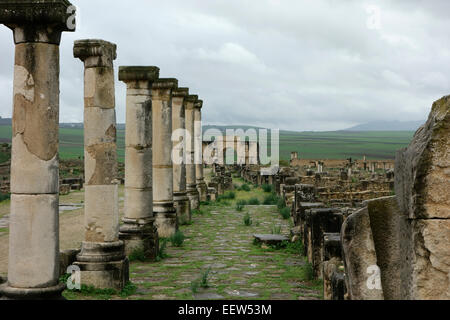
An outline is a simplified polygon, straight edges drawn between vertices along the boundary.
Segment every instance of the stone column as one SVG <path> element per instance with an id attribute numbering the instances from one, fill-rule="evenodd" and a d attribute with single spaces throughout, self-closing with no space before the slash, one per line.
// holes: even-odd
<path id="1" fill-rule="evenodd" d="M 155 260 L 159 249 L 158 233 L 154 223 L 153 202 L 152 167 L 152 83 L 159 78 L 159 67 L 120 67 L 119 74 L 119 80 L 127 84 L 125 156 L 125 212 L 119 238 L 125 242 L 125 250 L 127 255 L 137 251 L 142 251 L 148 259 Z"/>
<path id="2" fill-rule="evenodd" d="M 81 40 L 74 43 L 74 56 L 84 62 L 84 105 L 85 187 L 85 235 L 80 254 L 77 257 L 76 264 L 81 268 L 81 283 L 99 288 L 112 288 L 121 290 L 128 281 L 128 260 L 125 256 L 124 243 L 119 240 L 119 222 L 116 143 L 116 124 L 114 74 L 113 62 L 116 58 L 116 45 L 102 40 Z"/>
<path id="3" fill-rule="evenodd" d="M 186 100 L 186 132 L 188 135 L 186 153 L 186 167 L 187 191 L 188 195 L 191 205 L 191 210 L 199 209 L 200 200 L 196 180 L 196 170 L 194 154 L 195 136 L 194 137 L 195 115 L 194 117 L 195 109 L 195 104 L 198 99 L 198 95 L 189 95 Z"/>
<path id="4" fill-rule="evenodd" d="M 71 31 L 66 23 L 69 16 L 66 12 L 71 4 L 67 1 L 44 1 L 23 3 L 23 1 L 1 1 L 0 6 L 0 24 L 4 24 L 13 31 L 15 47 L 11 169 L 11 205 L 9 247 L 8 281 L 0 289 L 0 295 L 7 299 L 59 299 L 65 286 L 59 283 L 60 270 L 59 253 L 59 174 L 58 147 L 59 101 L 59 47 L 62 31 Z"/>
<path id="5" fill-rule="evenodd" d="M 186 126 L 185 119 L 185 108 L 187 104 L 185 100 L 189 94 L 189 88 L 178 88 L 172 95 L 172 128 L 173 132 L 180 131 L 181 136 L 178 141 L 173 141 L 173 160 L 177 160 L 173 164 L 173 187 L 174 203 L 177 213 L 178 220 L 180 224 L 185 224 L 191 222 L 191 211 L 189 199 L 187 195 L 186 182 L 186 166 L 185 162 L 186 144 L 186 137 L 185 132 Z"/>
<path id="6" fill-rule="evenodd" d="M 173 173 L 172 150 L 172 91 L 178 88 L 178 81 L 175 79 L 159 79 L 153 83 L 152 90 L 152 106 L 153 128 L 153 209 L 155 213 L 157 230 L 159 237 L 167 238 L 174 234 L 178 229 L 178 225 L 173 196 Z"/>
<path id="7" fill-rule="evenodd" d="M 196 179 L 197 187 L 199 194 L 199 200 L 203 202 L 207 200 L 207 186 L 204 180 L 203 167 L 203 160 L 202 125 L 202 121 L 201 110 L 203 106 L 203 100 L 198 100 L 194 106 L 194 119 L 195 123 L 194 130 L 195 142 L 194 144 L 195 148 L 194 152 L 196 169 Z"/>

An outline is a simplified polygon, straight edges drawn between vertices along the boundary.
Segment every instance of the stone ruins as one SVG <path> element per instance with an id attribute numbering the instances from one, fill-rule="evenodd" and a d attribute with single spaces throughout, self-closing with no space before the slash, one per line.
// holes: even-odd
<path id="1" fill-rule="evenodd" d="M 140 251 L 150 263 L 157 260 L 161 241 L 176 234 L 181 225 L 189 225 L 202 203 L 219 200 L 226 192 L 235 189 L 233 177 L 238 176 L 251 185 L 270 186 L 290 211 L 291 236 L 255 234 L 255 241 L 265 247 L 290 242 L 303 244 L 303 256 L 311 266 L 312 277 L 323 280 L 324 300 L 446 300 L 450 299 L 450 108 L 450 95 L 434 103 L 427 123 L 417 131 L 409 147 L 398 152 L 394 161 L 302 159 L 298 151 L 291 154 L 289 165 L 275 168 L 274 174 L 266 175 L 259 157 L 259 142 L 235 136 L 225 136 L 213 141 L 203 141 L 202 114 L 204 102 L 173 78 L 160 78 L 160 69 L 154 66 L 119 66 L 118 79 L 126 85 L 126 114 L 125 165 L 120 166 L 118 161 L 115 86 L 116 45 L 101 39 L 75 40 L 72 54 L 84 64 L 84 156 L 81 174 L 85 178 L 61 178 L 58 152 L 59 108 L 59 48 L 62 32 L 70 31 L 66 24 L 70 2 L 63 0 L 26 1 L 9 1 L 0 2 L 0 23 L 12 29 L 15 46 L 13 122 L 11 162 L 0 168 L 2 176 L 0 189 L 11 194 L 8 268 L 7 279 L 0 278 L 0 296 L 4 299 L 61 299 L 66 285 L 59 280 L 69 266 L 80 268 L 81 284 L 101 289 L 122 290 L 130 280 L 130 254 Z M 84 190 L 84 233 L 81 248 L 60 251 L 59 195 L 69 194 L 71 190 Z M 119 187 L 124 183 L 124 213 L 121 219 Z M 224 162 L 231 148 L 237 153 L 232 164 Z M 205 173 L 206 169 L 211 170 L 210 178 Z"/>

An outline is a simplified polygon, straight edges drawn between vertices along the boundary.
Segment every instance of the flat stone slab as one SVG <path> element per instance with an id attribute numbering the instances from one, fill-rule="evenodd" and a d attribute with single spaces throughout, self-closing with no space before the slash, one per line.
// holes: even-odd
<path id="1" fill-rule="evenodd" d="M 224 299 L 224 297 L 218 294 L 214 293 L 199 293 L 194 295 L 194 299 L 199 300 L 220 300 Z"/>
<path id="2" fill-rule="evenodd" d="M 288 240 L 290 239 L 285 236 L 281 235 L 265 234 L 267 235 L 261 234 L 255 234 L 254 237 L 258 243 L 260 243 L 270 245 L 275 245 L 280 244 L 285 241 L 290 241 Z"/>

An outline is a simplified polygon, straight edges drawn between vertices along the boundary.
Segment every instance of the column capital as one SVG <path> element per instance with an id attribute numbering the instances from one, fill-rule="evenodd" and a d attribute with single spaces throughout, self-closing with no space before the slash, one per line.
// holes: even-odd
<path id="1" fill-rule="evenodd" d="M 194 108 L 199 109 L 199 110 L 202 109 L 203 105 L 203 100 L 197 100 L 194 104 Z"/>
<path id="2" fill-rule="evenodd" d="M 192 109 L 194 108 L 194 104 L 196 103 L 198 99 L 198 95 L 189 95 L 185 100 L 185 101 L 187 104 L 186 108 L 188 109 Z"/>
<path id="3" fill-rule="evenodd" d="M 160 70 L 157 66 L 120 66 L 119 69 L 119 81 L 125 82 L 142 81 L 154 82 L 159 78 L 159 74 Z"/>
<path id="4" fill-rule="evenodd" d="M 37 1 L 29 0 L 2 0 L 0 3 L 0 24 L 3 24 L 13 30 L 15 44 L 33 42 L 49 43 L 59 45 L 62 31 L 75 31 L 75 7 L 68 0 L 41 0 Z"/>
<path id="5" fill-rule="evenodd" d="M 174 90 L 172 94 L 173 97 L 186 98 L 189 96 L 189 88 L 179 88 L 175 90 Z"/>
<path id="6" fill-rule="evenodd" d="M 155 90 L 162 89 L 160 90 L 165 90 L 169 89 L 174 90 L 178 89 L 178 80 L 173 78 L 159 78 L 161 79 L 157 79 L 153 84 L 152 88 Z"/>
<path id="7" fill-rule="evenodd" d="M 117 45 L 107 41 L 96 39 L 85 39 L 83 40 L 78 40 L 74 42 L 73 54 L 75 58 L 78 58 L 85 63 L 85 68 L 102 67 L 113 67 L 113 62 L 117 56 L 116 51 Z"/>

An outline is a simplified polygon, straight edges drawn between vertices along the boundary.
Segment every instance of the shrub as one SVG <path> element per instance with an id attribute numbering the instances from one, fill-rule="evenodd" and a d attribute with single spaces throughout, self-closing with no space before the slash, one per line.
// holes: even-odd
<path id="1" fill-rule="evenodd" d="M 135 249 L 129 256 L 129 261 L 132 262 L 136 261 L 145 262 L 147 259 L 145 252 L 142 248 L 137 248 L 139 249 Z"/>
<path id="2" fill-rule="evenodd" d="M 231 191 L 227 192 L 221 197 L 224 199 L 228 200 L 232 200 L 236 198 L 236 196 L 235 192 Z"/>
<path id="3" fill-rule="evenodd" d="M 284 209 L 282 208 L 286 208 L 286 204 L 284 200 L 281 197 L 279 200 L 278 198 L 277 206 L 279 210 Z"/>
<path id="4" fill-rule="evenodd" d="M 273 192 L 273 188 L 272 185 L 271 185 L 266 184 L 262 185 L 262 188 L 264 192 L 269 193 Z"/>
<path id="5" fill-rule="evenodd" d="M 265 196 L 263 202 L 264 205 L 276 205 L 278 202 L 278 197 L 274 194 L 272 192 L 272 194 Z"/>
<path id="6" fill-rule="evenodd" d="M 247 226 L 251 226 L 253 223 L 251 218 L 249 214 L 250 213 L 246 213 L 246 214 L 243 219 L 244 221 L 244 225 Z"/>
<path id="7" fill-rule="evenodd" d="M 260 202 L 258 198 L 254 197 L 255 198 L 252 198 L 248 201 L 248 205 L 260 205 Z"/>
<path id="8" fill-rule="evenodd" d="M 243 184 L 238 190 L 240 191 L 249 192 L 251 191 L 251 189 L 249 185 L 247 184 Z"/>
<path id="9" fill-rule="evenodd" d="M 9 200 L 10 199 L 10 195 L 8 194 L 4 194 L 0 192 L 0 202 L 2 202 L 6 200 Z"/>
<path id="10" fill-rule="evenodd" d="M 244 207 L 244 205 L 239 203 L 237 203 L 236 206 L 236 211 L 241 212 L 243 211 Z"/>
<path id="11" fill-rule="evenodd" d="M 185 239 L 185 237 L 183 233 L 179 230 L 174 234 L 169 238 L 169 239 L 172 245 L 176 247 L 180 247 L 182 246 Z"/>
<path id="12" fill-rule="evenodd" d="M 286 207 L 280 210 L 280 214 L 284 220 L 286 220 L 290 218 L 290 212 L 289 208 Z"/>

